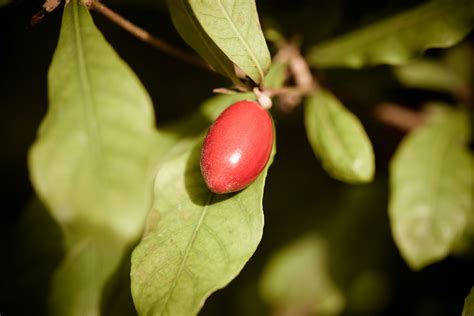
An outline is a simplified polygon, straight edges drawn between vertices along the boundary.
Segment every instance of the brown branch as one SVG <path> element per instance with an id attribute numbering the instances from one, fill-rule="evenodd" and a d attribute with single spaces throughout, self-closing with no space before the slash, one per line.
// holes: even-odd
<path id="1" fill-rule="evenodd" d="M 426 118 L 426 114 L 422 112 L 415 111 L 394 103 L 385 102 L 376 106 L 374 115 L 377 119 L 386 124 L 397 128 L 404 131 L 410 131 L 420 126 L 425 122 Z"/>
<path id="2" fill-rule="evenodd" d="M 95 0 L 82 0 L 85 5 L 89 7 L 89 9 L 95 10 L 134 36 L 169 55 L 188 63 L 205 69 L 210 70 L 210 68 L 201 58 L 196 55 L 185 52 L 173 46 L 165 41 L 154 36 L 145 30 L 134 24 L 117 13 L 99 1 Z"/>
<path id="3" fill-rule="evenodd" d="M 296 85 L 291 87 L 284 87 L 276 89 L 265 88 L 271 96 L 280 95 L 280 105 L 283 111 L 288 112 L 295 108 L 299 104 L 300 104 L 303 97 L 311 93 L 319 88 L 319 85 L 313 76 L 307 63 L 303 56 L 300 54 L 298 46 L 294 43 L 283 43 L 279 45 L 279 50 L 275 56 L 274 60 L 278 62 L 287 63 L 290 74 L 294 79 Z"/>
<path id="4" fill-rule="evenodd" d="M 45 16 L 53 11 L 58 7 L 61 2 L 61 0 L 45 0 L 41 10 L 36 13 L 31 17 L 30 22 L 31 26 L 34 26 L 38 24 L 43 20 Z"/>

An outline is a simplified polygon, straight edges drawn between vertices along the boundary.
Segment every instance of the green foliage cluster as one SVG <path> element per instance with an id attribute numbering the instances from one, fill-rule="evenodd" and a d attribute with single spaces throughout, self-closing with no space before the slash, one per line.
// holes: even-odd
<path id="1" fill-rule="evenodd" d="M 199 170 L 200 147 L 207 128 L 224 109 L 235 101 L 256 98 L 251 92 L 215 96 L 203 103 L 196 112 L 168 125 L 156 127 L 154 109 L 149 96 L 137 77 L 108 43 L 94 24 L 88 9 L 78 0 L 70 0 L 64 8 L 59 40 L 48 74 L 49 108 L 29 153 L 31 179 L 39 199 L 61 229 L 63 257 L 53 274 L 49 296 L 49 307 L 52 315 L 100 315 L 104 310 L 136 313 L 140 315 L 196 315 L 209 296 L 235 278 L 254 254 L 263 236 L 264 216 L 262 203 L 267 173 L 272 161 L 254 183 L 239 193 L 215 196 L 206 188 Z M 464 99 L 460 98 L 458 104 L 432 103 L 425 112 L 427 118 L 423 125 L 408 133 L 393 157 L 390 165 L 389 216 L 393 238 L 407 264 L 417 270 L 468 248 L 474 229 L 474 159 L 467 146 L 472 133 Z M 318 70 L 333 67 L 361 68 L 382 64 L 393 65 L 393 73 L 402 85 L 460 95 L 472 85 L 469 69 L 469 48 L 458 46 L 439 59 L 420 57 L 428 48 L 447 48 L 460 42 L 474 27 L 474 1 L 434 0 L 408 11 L 309 48 L 306 56 L 310 65 Z M 350 209 L 316 232 L 305 236 L 276 252 L 263 271 L 259 291 L 268 306 L 289 315 L 338 314 L 348 308 L 359 313 L 373 313 L 387 298 L 384 275 L 376 268 L 354 276 L 342 266 L 333 265 L 333 245 L 345 239 L 349 249 L 370 241 L 357 239 L 357 231 L 371 229 L 366 220 L 357 221 L 350 212 L 363 208 L 373 198 L 379 189 L 375 188 L 365 196 L 348 196 L 341 207 Z M 243 87 L 249 83 L 278 88 L 285 84 L 287 64 L 272 63 L 254 0 L 168 0 L 167 5 L 178 34 L 217 72 L 225 76 L 236 86 Z M 372 144 L 361 122 L 334 94 L 325 88 L 319 88 L 304 100 L 304 122 L 309 143 L 322 166 L 332 178 L 351 184 L 363 184 L 373 181 L 376 170 Z M 331 269 L 346 271 L 344 280 L 334 281 L 328 276 Z M 464 315 L 472 315 L 472 293 L 466 300 Z M 248 77 L 244 81 L 235 71 L 236 66 Z M 377 216 L 369 206 L 364 218 Z M 277 138 L 272 157 L 277 154 Z"/>

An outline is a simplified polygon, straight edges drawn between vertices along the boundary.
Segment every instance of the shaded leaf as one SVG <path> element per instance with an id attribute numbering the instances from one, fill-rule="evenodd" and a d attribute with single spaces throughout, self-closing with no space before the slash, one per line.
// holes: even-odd
<path id="1" fill-rule="evenodd" d="M 206 33 L 195 16 L 187 0 L 168 0 L 167 3 L 175 27 L 183 39 L 200 54 L 203 59 L 217 72 L 231 79 L 233 82 L 238 84 L 240 80 L 236 76 L 233 63 L 221 50 Z"/>
<path id="2" fill-rule="evenodd" d="M 389 211 L 392 233 L 396 243 L 402 255 L 411 268 L 418 269 L 444 258 L 452 251 L 458 239 L 462 237 L 473 211 L 472 198 L 474 173 L 473 168 L 473 159 L 465 145 L 469 132 L 469 124 L 466 114 L 446 108 L 440 108 L 432 120 L 406 137 L 401 144 L 391 162 L 390 170 L 391 180 Z"/>
<path id="3" fill-rule="evenodd" d="M 307 55 L 310 64 L 320 67 L 346 67 L 357 68 L 379 64 L 401 65 L 415 55 L 420 54 L 430 48 L 444 48 L 452 46 L 461 40 L 472 28 L 474 24 L 474 2 L 467 0 L 454 1 L 446 0 L 433 0 L 409 11 L 397 15 L 393 17 L 320 44 L 312 48 Z"/>
<path id="4" fill-rule="evenodd" d="M 207 0 L 188 0 L 196 17 L 205 31 L 215 43 L 228 57 L 233 62 L 240 68 L 253 80 L 258 83 L 264 78 L 265 71 L 269 66 L 271 61 L 269 52 L 259 22 L 256 6 L 254 0 L 233 0 L 229 1 L 217 0 L 205 1 Z"/>
<path id="5" fill-rule="evenodd" d="M 464 88 L 467 84 L 460 75 L 442 63 L 435 60 L 425 59 L 421 59 L 419 60 L 414 60 L 406 64 L 394 68 L 394 72 L 399 81 L 404 85 L 411 88 L 415 88 L 446 92 L 456 92 Z"/>
<path id="6" fill-rule="evenodd" d="M 465 42 L 450 49 L 449 49 L 443 57 L 443 62 L 448 67 L 468 85 L 467 90 L 471 84 L 474 70 L 474 63 L 472 59 L 472 51 L 471 47 L 468 42 Z"/>
<path id="7" fill-rule="evenodd" d="M 2 313 L 24 315 L 49 315 L 47 303 L 50 278 L 64 256 L 62 230 L 44 206 L 38 199 L 34 198 L 28 204 L 22 212 L 18 222 L 6 236 L 2 236 L 0 243 L 4 252 L 9 254 L 0 263 L 0 268 L 4 271 L 9 271 L 4 276 L 0 285 L 0 306 L 2 306 Z"/>
<path id="8" fill-rule="evenodd" d="M 353 183 L 358 183 L 371 181 L 373 177 L 375 167 L 373 151 L 370 141 L 357 117 L 350 112 L 328 91 L 319 90 L 307 99 L 305 107 L 305 123 L 307 135 L 310 143 L 316 155 L 321 161 L 324 168 L 331 176 L 342 181 Z"/>
<path id="9" fill-rule="evenodd" d="M 462 316 L 473 316 L 474 314 L 474 288 L 471 288 L 471 290 L 469 294 L 465 299 L 464 305 L 462 313 Z"/>
<path id="10" fill-rule="evenodd" d="M 260 283 L 260 291 L 263 298 L 270 305 L 281 310 L 286 310 L 290 315 L 325 314 L 335 315 L 341 312 L 345 305 L 344 297 L 329 275 L 326 243 L 315 235 L 310 235 L 293 242 L 277 252 L 266 265 Z"/>
<path id="11" fill-rule="evenodd" d="M 253 184 L 237 194 L 215 195 L 208 190 L 202 179 L 199 165 L 200 151 L 203 134 L 187 145 L 187 150 L 182 150 L 166 161 L 160 170 L 155 183 L 154 207 L 148 217 L 146 230 L 142 240 L 132 254 L 132 293 L 137 310 L 140 315 L 193 315 L 197 313 L 208 296 L 216 290 L 225 286 L 237 275 L 254 252 L 261 239 L 263 227 L 263 217 L 262 202 L 264 185 L 267 169 L 271 162 Z"/>
<path id="12" fill-rule="evenodd" d="M 103 289 L 129 247 L 141 234 L 145 217 L 150 206 L 155 144 L 154 114 L 150 99 L 137 78 L 125 63 L 121 60 L 94 25 L 87 9 L 76 0 L 72 0 L 65 6 L 59 41 L 50 67 L 48 79 L 50 108 L 40 127 L 38 136 L 29 153 L 29 164 L 32 182 L 39 196 L 64 231 L 67 254 L 53 278 L 51 299 L 53 313 L 61 315 L 99 315 Z"/>

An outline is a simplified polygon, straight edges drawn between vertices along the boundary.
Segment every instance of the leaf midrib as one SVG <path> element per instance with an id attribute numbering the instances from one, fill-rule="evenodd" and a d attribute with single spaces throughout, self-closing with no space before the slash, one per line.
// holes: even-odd
<path id="1" fill-rule="evenodd" d="M 323 126 L 327 123 L 329 123 L 329 127 L 328 131 L 332 131 L 336 141 L 344 154 L 344 156 L 349 158 L 349 165 L 344 166 L 344 172 L 349 172 L 353 175 L 357 173 L 352 169 L 352 165 L 356 157 L 348 148 L 349 147 L 343 135 L 339 130 L 335 120 L 332 113 L 329 108 L 329 106 L 333 106 L 338 107 L 338 105 L 329 105 L 330 103 L 315 105 L 321 107 L 321 112 L 328 120 L 320 119 L 321 124 L 319 125 Z M 324 145 L 328 152 L 331 152 L 331 149 Z M 342 113 L 345 109 L 338 108 Z M 327 142 L 321 141 L 322 144 L 325 144 Z M 332 160 L 331 163 L 334 167 L 334 163 Z M 344 115 L 347 113 L 339 114 L 340 115 Z M 323 96 L 327 100 L 327 96 Z M 331 101 L 337 102 L 335 99 Z"/>
<path id="2" fill-rule="evenodd" d="M 102 166 L 103 166 L 102 162 L 101 147 L 102 149 L 100 132 L 98 126 L 97 119 L 97 115 L 95 112 L 94 100 L 92 94 L 91 86 L 87 69 L 84 48 L 82 42 L 81 26 L 79 14 L 79 1 L 72 1 L 73 9 L 72 7 L 74 28 L 74 34 L 78 67 L 81 92 L 85 100 L 81 103 L 85 117 L 86 131 L 88 135 L 88 144 L 95 156 L 95 160 Z M 102 168 L 98 168 L 99 176 L 100 180 L 104 179 L 102 171 Z"/>
<path id="3" fill-rule="evenodd" d="M 225 18 L 228 22 L 239 40 L 242 44 L 244 48 L 247 52 L 258 72 L 260 77 L 260 81 L 263 81 L 264 77 L 263 69 L 262 68 L 256 57 L 253 52 L 248 45 L 246 41 L 240 33 L 238 29 L 236 27 L 232 19 L 229 15 L 229 14 L 223 5 L 221 0 L 217 0 L 217 2 Z M 237 0 L 234 0 L 234 4 Z"/>
<path id="4" fill-rule="evenodd" d="M 171 297 L 177 285 L 179 279 L 186 263 L 192 248 L 196 239 L 197 234 L 208 212 L 208 209 L 215 195 L 213 193 L 209 193 L 209 195 L 203 208 L 200 216 L 186 247 L 185 252 L 181 261 L 180 265 L 171 285 L 165 298 L 164 303 L 159 315 L 164 315 L 164 311 L 165 312 Z"/>

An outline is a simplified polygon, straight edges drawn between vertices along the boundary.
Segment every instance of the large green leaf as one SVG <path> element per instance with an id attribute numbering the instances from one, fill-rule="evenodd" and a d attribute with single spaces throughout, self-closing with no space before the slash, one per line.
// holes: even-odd
<path id="1" fill-rule="evenodd" d="M 474 314 L 474 288 L 471 288 L 471 290 L 469 294 L 465 299 L 464 308 L 463 306 L 462 316 L 473 316 Z"/>
<path id="2" fill-rule="evenodd" d="M 215 230 L 223 240 L 223 244 L 229 247 L 224 250 L 231 252 L 236 246 L 242 257 L 236 259 L 229 257 L 232 262 L 226 271 L 221 271 L 211 282 L 211 287 L 207 282 L 201 283 L 205 270 L 196 273 L 195 282 L 201 292 L 195 295 L 198 301 L 188 301 L 179 287 L 176 291 L 176 297 L 183 297 L 178 301 L 171 303 L 169 314 L 195 314 L 205 300 L 216 288 L 225 286 L 239 271 L 254 251 L 260 239 L 263 216 L 261 208 L 265 171 L 256 182 L 243 192 L 230 196 L 214 196 L 213 200 L 225 200 L 220 203 L 202 203 L 210 193 L 202 182 L 198 162 L 198 147 L 201 143 L 203 134 L 220 113 L 230 105 L 241 100 L 256 100 L 254 93 L 237 93 L 225 95 L 217 95 L 204 102 L 196 112 L 175 123 L 159 128 L 160 147 L 167 153 L 163 157 L 164 163 L 160 165 L 160 175 L 167 178 L 161 180 L 160 176 L 156 179 L 154 209 L 147 219 L 147 231 L 144 238 L 135 251 L 133 259 L 134 264 L 132 272 L 132 285 L 136 290 L 134 297 L 138 310 L 145 314 L 153 314 L 150 310 L 154 308 L 158 309 L 157 314 L 163 303 L 163 293 L 170 289 L 169 276 L 157 275 L 146 275 L 150 269 L 165 269 L 176 276 L 176 286 L 184 286 L 189 280 L 178 281 L 179 276 L 173 267 L 180 258 L 176 257 L 171 261 L 162 260 L 160 256 L 176 256 L 176 252 L 182 252 L 188 240 L 191 227 L 187 225 L 193 224 L 206 206 L 206 220 L 201 224 L 202 228 L 211 221 L 229 221 L 228 225 L 235 225 L 235 234 L 248 230 L 248 234 L 255 236 L 245 244 L 234 246 L 229 242 L 228 227 L 216 225 Z M 200 237 L 195 249 L 190 249 L 189 260 L 183 264 L 192 266 L 196 261 L 205 260 L 198 251 L 216 242 L 215 237 L 207 232 L 205 227 L 196 231 Z M 285 77 L 286 65 L 277 63 L 270 68 L 265 80 L 269 86 L 278 87 L 282 85 Z M 170 229 L 176 226 L 176 232 L 181 231 L 182 236 L 177 248 L 169 245 L 165 235 L 172 232 L 167 228 L 169 224 L 161 222 L 164 215 L 171 224 Z M 151 254 L 145 250 L 158 245 L 165 247 L 161 252 Z M 175 305 L 183 304 L 186 311 L 177 310 Z M 196 187 L 189 189 L 189 183 L 196 182 Z M 252 215 L 246 215 L 240 211 L 241 207 Z M 166 284 L 165 288 L 157 288 L 157 284 Z M 251 222 L 258 223 L 253 228 L 248 226 Z M 184 214 L 189 214 L 190 218 L 180 218 Z M 162 229 L 166 229 L 164 235 L 160 235 Z M 252 221 L 247 223 L 246 216 Z M 216 268 L 212 264 L 210 268 Z"/>
<path id="3" fill-rule="evenodd" d="M 49 73 L 49 110 L 40 128 L 38 136 L 30 151 L 29 162 L 32 182 L 40 198 L 46 205 L 57 222 L 61 224 L 65 235 L 66 257 L 53 278 L 52 293 L 53 311 L 60 315 L 96 315 L 100 313 L 103 288 L 119 264 L 127 249 L 141 234 L 145 218 L 151 204 L 151 193 L 154 158 L 155 133 L 153 108 L 146 92 L 134 74 L 118 56 L 95 27 L 88 11 L 78 0 L 73 0 L 65 7 L 58 46 L 55 52 Z"/>
<path id="4" fill-rule="evenodd" d="M 344 297 L 330 276 L 328 269 L 327 243 L 316 235 L 309 235 L 298 240 L 278 251 L 270 260 L 266 266 L 260 284 L 260 292 L 266 302 L 277 308 L 287 310 L 289 314 L 301 315 L 312 314 L 324 314 L 337 315 L 344 307 Z"/>
<path id="5" fill-rule="evenodd" d="M 464 144 L 469 134 L 469 126 L 467 114 L 444 108 L 436 113 L 431 121 L 405 138 L 396 153 L 392 160 L 390 169 L 391 179 L 391 188 L 389 210 L 392 232 L 396 243 L 407 263 L 414 269 L 418 269 L 444 258 L 453 250 L 455 244 L 465 231 L 474 210 L 472 202 L 473 182 L 474 174 L 472 157 Z"/>
<path id="6" fill-rule="evenodd" d="M 219 73 L 230 78 L 233 82 L 238 84 L 239 80 L 236 76 L 233 63 L 221 50 L 206 33 L 195 16 L 187 0 L 168 0 L 167 2 L 174 25 L 179 33 L 186 42 L 197 51 L 212 68 Z"/>
<path id="7" fill-rule="evenodd" d="M 137 310 L 140 315 L 193 315 L 197 313 L 208 296 L 216 290 L 225 286 L 237 275 L 254 252 L 261 239 L 263 227 L 263 217 L 262 202 L 264 185 L 267 169 L 262 173 L 252 185 L 237 194 L 215 195 L 208 190 L 202 179 L 199 164 L 200 150 L 203 134 L 182 145 L 178 151 L 174 146 L 174 151 L 162 166 L 155 182 L 154 206 L 148 218 L 146 230 L 142 240 L 132 254 L 132 293 Z"/>
<path id="8" fill-rule="evenodd" d="M 321 161 L 325 170 L 333 177 L 342 181 L 353 183 L 369 182 L 373 178 L 375 166 L 372 146 L 368 137 L 366 134 L 362 125 L 355 115 L 349 112 L 329 91 L 319 90 L 307 99 L 305 107 L 305 123 L 308 139 L 315 153 Z"/>
<path id="9" fill-rule="evenodd" d="M 259 22 L 256 6 L 254 0 L 188 0 L 196 17 L 205 31 L 215 43 L 229 58 L 233 62 L 239 67 L 251 78 L 258 83 L 263 80 L 265 71 L 269 66 L 271 61 L 269 52 Z"/>
<path id="10" fill-rule="evenodd" d="M 405 62 L 415 55 L 419 54 L 430 48 L 443 48 L 451 46 L 460 41 L 472 28 L 474 24 L 474 2 L 470 0 L 461 0 L 457 1 L 447 0 L 433 0 L 416 8 L 382 21 L 320 44 L 311 49 L 307 57 L 312 65 L 320 67 L 349 67 L 358 68 L 370 65 L 381 64 L 399 65 Z"/>

